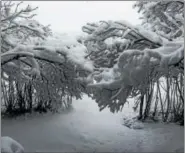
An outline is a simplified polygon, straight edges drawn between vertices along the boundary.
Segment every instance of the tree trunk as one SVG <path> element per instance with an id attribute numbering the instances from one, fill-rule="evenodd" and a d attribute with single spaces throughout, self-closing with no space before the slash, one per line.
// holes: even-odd
<path id="1" fill-rule="evenodd" d="M 143 108 L 144 100 L 144 96 L 145 95 L 141 94 L 140 103 L 140 107 L 138 120 L 141 120 L 143 117 Z"/>

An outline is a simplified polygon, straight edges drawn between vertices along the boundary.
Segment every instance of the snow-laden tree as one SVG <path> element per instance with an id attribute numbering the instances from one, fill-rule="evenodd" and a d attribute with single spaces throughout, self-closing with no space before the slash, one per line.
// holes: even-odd
<path id="1" fill-rule="evenodd" d="M 9 111 L 13 109 L 29 107 L 31 110 L 34 106 L 34 102 L 39 107 L 51 107 L 51 105 L 56 103 L 63 104 L 63 101 L 71 102 L 71 97 L 80 97 L 82 91 L 84 91 L 83 82 L 77 79 L 78 75 L 82 75 L 87 72 L 93 70 L 92 64 L 90 61 L 84 58 L 85 54 L 85 49 L 82 44 L 78 43 L 76 39 L 70 40 L 65 36 L 62 37 L 53 35 L 52 34 L 48 26 L 43 26 L 32 18 L 36 15 L 32 12 L 38 8 L 33 8 L 29 5 L 26 7 L 21 7 L 21 3 L 3 2 L 1 4 L 1 42 L 2 46 L 1 53 L 1 64 L 2 68 L 1 75 L 3 98 L 4 103 Z M 64 38 L 71 43 L 63 42 Z"/>
<path id="2" fill-rule="evenodd" d="M 34 48 L 37 44 L 37 43 L 45 39 L 49 34 L 50 36 L 50 29 L 40 24 L 36 21 L 32 19 L 32 18 L 36 15 L 32 13 L 36 8 L 32 8 L 29 5 L 25 8 L 20 9 L 21 2 L 17 4 L 13 3 L 9 1 L 10 2 L 2 2 L 1 5 L 1 52 L 2 78 L 5 78 L 5 73 L 13 77 L 17 77 L 16 74 L 21 77 L 21 76 L 25 76 L 25 72 L 27 74 L 39 74 L 38 67 L 39 67 L 37 62 L 34 57 L 37 54 L 32 53 L 32 47 L 27 46 L 31 44 Z M 20 63 L 21 61 L 28 66 L 29 66 L 30 69 L 25 68 L 25 66 L 21 67 Z M 42 56 L 37 55 L 39 56 L 38 58 Z M 20 71 L 17 70 L 20 69 Z"/>
<path id="3" fill-rule="evenodd" d="M 70 58 L 71 52 L 69 52 L 70 47 L 64 47 L 66 46 L 61 47 L 61 45 L 57 47 L 57 46 L 50 47 L 48 44 L 40 45 L 44 42 L 40 40 L 45 40 L 47 36 L 49 36 L 51 33 L 49 28 L 44 26 L 40 24 L 36 21 L 32 19 L 32 18 L 36 15 L 32 13 L 36 8 L 32 8 L 28 5 L 26 8 L 18 9 L 21 3 L 19 3 L 14 7 L 12 7 L 16 4 L 9 2 L 2 2 L 1 13 L 2 16 L 1 21 L 1 34 L 2 48 L 2 52 L 1 56 L 2 58 L 1 65 L 4 65 L 9 62 L 16 62 L 17 59 L 23 60 L 26 58 L 31 63 L 33 72 L 34 72 L 39 69 L 38 68 L 38 64 L 37 64 L 35 59 L 37 59 L 47 61 L 53 63 L 63 63 L 65 60 L 65 58 Z M 82 66 L 84 65 L 79 62 L 77 62 L 77 59 L 73 58 L 71 62 L 75 59 L 78 65 Z M 22 73 L 27 72 L 27 70 L 21 69 Z M 51 43 L 51 38 L 47 43 Z M 12 66 L 15 64 L 11 63 L 9 64 Z M 60 41 L 59 38 L 56 40 Z M 12 9 L 15 8 L 15 10 Z M 41 42 L 41 44 L 38 43 Z"/>
<path id="4" fill-rule="evenodd" d="M 93 74 L 94 83 L 89 85 L 89 86 L 94 98 L 98 104 L 101 110 L 108 106 L 112 112 L 119 111 L 123 106 L 129 97 L 136 98 L 136 107 L 140 106 L 140 111 L 141 119 L 143 112 L 146 117 L 150 111 L 151 104 L 155 113 L 159 104 L 162 114 L 166 114 L 163 118 L 166 122 L 169 112 L 173 112 L 174 118 L 182 114 L 184 105 L 183 106 L 184 100 L 183 96 L 184 94 L 184 85 L 183 81 L 184 77 L 183 70 L 184 72 L 184 31 L 183 27 L 184 21 L 184 17 L 183 13 L 184 3 L 180 1 L 161 1 L 157 2 L 145 1 L 138 1 L 134 7 L 139 7 L 139 11 L 143 13 L 143 24 L 139 26 L 135 26 L 125 21 L 102 21 L 95 23 L 89 23 L 81 29 L 88 34 L 87 39 L 82 38 L 80 41 L 84 43 L 88 50 L 88 55 L 85 57 L 94 61 L 95 71 Z M 145 104 L 145 112 L 142 111 Z"/>
<path id="5" fill-rule="evenodd" d="M 141 18 L 143 22 L 142 25 L 145 27 L 150 29 L 158 34 L 163 37 L 165 37 L 168 39 L 173 39 L 179 37 L 184 37 L 184 1 L 180 1 L 179 0 L 175 1 L 139 1 L 135 3 L 134 7 L 138 9 L 138 12 L 142 14 L 142 16 Z"/>
<path id="6" fill-rule="evenodd" d="M 79 44 L 75 38 L 70 38 L 70 36 L 66 35 L 58 35 L 58 36 L 54 34 L 51 38 L 50 36 L 46 41 L 41 44 L 43 46 L 47 46 L 52 49 L 56 47 L 60 49 L 61 48 L 67 49 L 66 50 L 65 60 L 61 63 L 41 62 L 39 62 L 41 72 L 42 72 L 41 79 L 37 81 L 34 83 L 35 87 L 39 92 L 36 93 L 41 99 L 47 103 L 56 104 L 55 108 L 59 108 L 59 105 L 63 105 L 65 107 L 72 103 L 72 97 L 81 98 L 81 94 L 86 91 L 86 83 L 76 78 L 86 76 L 87 72 L 91 71 L 92 67 L 92 65 L 90 61 L 85 59 L 84 57 L 86 54 L 86 49 L 83 45 Z M 38 90 L 41 88 L 42 86 L 42 90 Z M 51 101 L 56 101 L 54 102 Z"/>
<path id="7" fill-rule="evenodd" d="M 142 26 L 135 26 L 125 21 L 101 21 L 98 23 L 89 23 L 81 29 L 89 34 L 84 43 L 88 49 L 89 55 L 86 57 L 93 60 L 96 68 L 92 75 L 94 80 L 95 80 L 93 84 L 89 84 L 90 92 L 93 92 L 93 96 L 102 111 L 105 107 L 109 107 L 112 112 L 119 111 L 124 105 L 128 97 L 135 97 L 144 93 L 148 90 L 150 84 L 155 82 L 161 77 L 167 75 L 168 70 L 170 70 L 170 75 L 174 75 L 177 76 L 178 74 L 183 72 L 184 66 L 178 64 L 183 60 L 184 56 L 184 43 L 183 39 L 171 41 L 149 30 L 144 29 Z"/>
<path id="8" fill-rule="evenodd" d="M 141 18 L 143 22 L 142 26 L 147 29 L 155 32 L 162 37 L 163 37 L 169 40 L 169 41 L 180 40 L 184 38 L 184 1 L 139 1 L 135 3 L 134 8 L 138 9 L 138 13 L 139 11 L 142 15 L 142 18 Z M 163 93 L 164 98 L 158 98 L 162 96 L 156 95 L 155 99 L 160 99 L 161 107 L 161 111 L 166 115 L 163 115 L 163 120 L 167 120 L 170 112 L 170 116 L 172 120 L 177 121 L 181 120 L 182 122 L 180 123 L 183 123 L 184 113 L 184 97 L 183 99 L 184 91 L 184 73 L 180 73 L 177 77 L 173 77 L 169 75 L 164 78 L 166 79 L 160 80 L 158 81 L 156 87 L 156 93 L 158 93 L 162 90 L 166 90 Z M 183 68 L 184 62 L 184 58 L 181 62 L 175 65 L 180 67 Z M 158 102 L 158 100 L 155 100 L 155 107 L 154 111 L 155 113 L 157 108 Z M 164 84 L 162 88 L 160 82 L 164 82 Z M 165 107 L 166 104 L 166 109 Z"/>

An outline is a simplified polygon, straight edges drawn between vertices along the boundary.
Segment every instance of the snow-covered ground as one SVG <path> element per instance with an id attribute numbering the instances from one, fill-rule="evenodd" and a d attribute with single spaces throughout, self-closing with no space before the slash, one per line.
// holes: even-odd
<path id="1" fill-rule="evenodd" d="M 92 100 L 86 96 L 84 96 L 83 100 L 74 100 L 73 104 L 75 108 L 67 112 L 53 115 L 49 114 L 41 116 L 30 117 L 26 119 L 20 118 L 15 120 L 11 119 L 2 120 L 2 136 L 9 136 L 22 144 L 26 152 L 73 152 L 85 152 L 89 151 L 106 152 L 104 151 L 111 152 L 170 152 L 174 151 L 183 152 L 184 144 L 184 128 L 180 126 L 172 124 L 152 123 L 148 123 L 144 124 L 144 129 L 136 130 L 128 128 L 122 125 L 123 116 L 131 114 L 131 109 L 128 108 L 128 104 L 122 112 L 115 114 L 110 113 L 108 109 L 101 112 L 99 112 L 97 104 Z"/>

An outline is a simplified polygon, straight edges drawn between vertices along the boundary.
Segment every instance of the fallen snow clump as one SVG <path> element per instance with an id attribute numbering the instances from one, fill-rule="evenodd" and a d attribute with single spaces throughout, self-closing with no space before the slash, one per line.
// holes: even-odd
<path id="1" fill-rule="evenodd" d="M 22 145 L 10 137 L 6 136 L 2 136 L 4 137 L 1 137 L 1 153 L 24 153 L 24 149 Z"/>

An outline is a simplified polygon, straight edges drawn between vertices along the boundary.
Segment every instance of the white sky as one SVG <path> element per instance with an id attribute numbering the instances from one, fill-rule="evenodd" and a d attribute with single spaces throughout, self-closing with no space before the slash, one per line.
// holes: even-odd
<path id="1" fill-rule="evenodd" d="M 133 9 L 132 6 L 134 3 L 134 1 L 25 1 L 24 3 L 35 7 L 38 6 L 39 8 L 36 12 L 38 15 L 34 18 L 42 24 L 45 25 L 51 24 L 51 29 L 56 32 L 80 32 L 82 26 L 89 22 L 97 21 L 102 20 L 126 20 L 133 24 L 138 24 L 140 23 L 139 16 L 136 9 Z"/>

